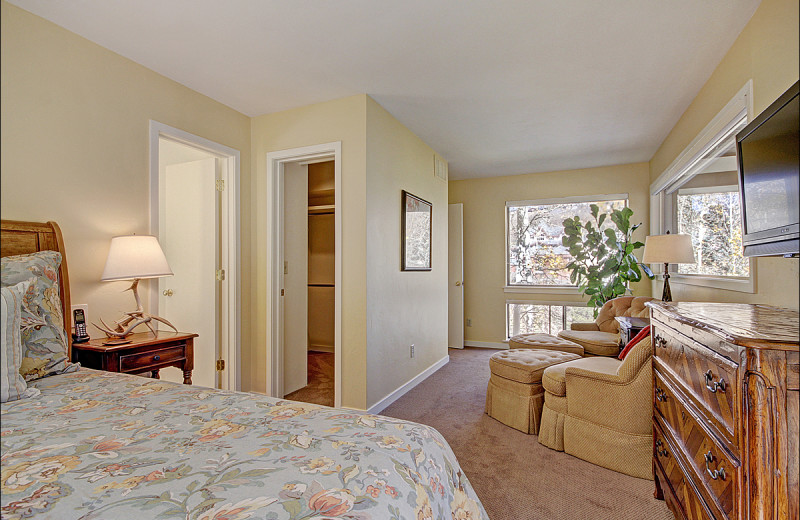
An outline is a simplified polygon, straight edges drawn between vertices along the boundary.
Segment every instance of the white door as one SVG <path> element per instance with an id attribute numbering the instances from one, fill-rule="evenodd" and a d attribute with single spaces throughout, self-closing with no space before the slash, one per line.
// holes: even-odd
<path id="1" fill-rule="evenodd" d="M 283 285 L 284 292 L 283 303 L 283 396 L 307 385 L 308 325 L 308 256 L 309 252 L 308 237 L 308 178 L 307 167 L 296 163 L 287 163 L 284 167 L 284 213 L 283 246 L 284 256 Z"/>
<path id="2" fill-rule="evenodd" d="M 464 348 L 464 303 L 463 280 L 463 203 L 449 204 L 448 211 L 448 255 L 449 269 L 448 280 L 449 284 L 448 295 L 448 312 L 449 316 L 448 337 L 448 345 L 453 348 Z"/>
<path id="3" fill-rule="evenodd" d="M 163 205 L 160 241 L 174 276 L 159 279 L 159 314 L 183 332 L 193 332 L 199 335 L 194 341 L 194 369 L 192 375 L 193 384 L 206 387 L 219 388 L 215 363 L 219 357 L 218 308 L 219 294 L 216 276 L 219 254 L 219 193 L 216 189 L 217 161 L 214 157 L 200 160 L 166 166 L 160 199 Z M 161 378 L 182 383 L 181 371 L 170 367 L 161 371 Z M 161 324 L 160 330 L 172 330 Z"/>

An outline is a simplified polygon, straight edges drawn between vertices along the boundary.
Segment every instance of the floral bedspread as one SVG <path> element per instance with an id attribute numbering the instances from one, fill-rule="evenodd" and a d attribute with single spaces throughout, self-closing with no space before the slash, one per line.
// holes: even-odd
<path id="1" fill-rule="evenodd" d="M 160 519 L 165 518 L 240 520 L 248 519 L 297 520 L 488 519 L 484 510 L 443 437 L 430 427 L 397 419 L 243 393 L 204 389 L 134 376 L 81 369 L 77 372 L 44 378 L 32 384 L 41 390 L 41 396 L 2 404 L 0 432 L 2 436 L 2 518 Z"/>

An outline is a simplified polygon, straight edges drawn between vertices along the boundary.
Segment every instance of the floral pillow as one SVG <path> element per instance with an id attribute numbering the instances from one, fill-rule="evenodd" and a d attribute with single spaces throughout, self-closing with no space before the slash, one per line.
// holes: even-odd
<path id="1" fill-rule="evenodd" d="M 29 279 L 13 286 L 0 288 L 0 402 L 7 402 L 38 395 L 39 390 L 35 388 L 28 388 L 26 382 L 19 372 L 22 356 L 22 348 L 20 332 L 21 324 L 21 311 L 23 298 L 34 279 Z"/>
<path id="2" fill-rule="evenodd" d="M 61 254 L 54 251 L 43 251 L 32 254 L 4 257 L 0 270 L 2 286 L 7 287 L 34 277 L 34 281 L 25 292 L 22 302 L 21 323 L 22 357 L 20 372 L 26 382 L 49 375 L 77 370 L 77 366 L 70 363 L 67 357 L 67 339 L 63 324 L 58 275 L 61 261 Z"/>

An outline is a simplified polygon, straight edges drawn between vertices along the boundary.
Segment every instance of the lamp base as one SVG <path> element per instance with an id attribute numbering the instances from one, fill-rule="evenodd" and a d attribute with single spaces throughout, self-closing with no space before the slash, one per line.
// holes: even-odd
<path id="1" fill-rule="evenodd" d="M 662 297 L 662 301 L 667 302 L 672 302 L 672 296 L 669 281 L 670 276 L 668 270 L 668 264 L 664 263 L 664 281 Z"/>
<path id="2" fill-rule="evenodd" d="M 124 338 L 131 334 L 134 328 L 143 324 L 147 326 L 154 336 L 157 336 L 157 332 L 153 327 L 151 321 L 157 321 L 163 323 L 178 332 L 177 328 L 166 319 L 144 312 L 138 293 L 139 278 L 133 280 L 132 284 L 128 290 L 132 290 L 136 301 L 137 307 L 135 311 L 125 313 L 126 317 L 116 321 L 113 329 L 101 319 L 102 326 L 93 323 L 93 325 L 109 337 Z"/>

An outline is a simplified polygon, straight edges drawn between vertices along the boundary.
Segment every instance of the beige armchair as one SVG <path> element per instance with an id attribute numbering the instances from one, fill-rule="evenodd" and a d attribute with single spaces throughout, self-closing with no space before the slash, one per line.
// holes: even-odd
<path id="1" fill-rule="evenodd" d="M 585 323 L 573 323 L 570 330 L 562 330 L 557 336 L 583 346 L 585 356 L 618 356 L 620 351 L 620 343 L 619 326 L 614 317 L 649 317 L 649 310 L 644 304 L 654 298 L 642 297 L 622 296 L 611 300 L 605 303 L 599 312 L 595 322 Z"/>
<path id="2" fill-rule="evenodd" d="M 542 382 L 545 392 L 545 396 L 538 441 L 551 449 L 562 451 L 592 463 L 633 476 L 652 480 L 652 349 L 649 335 L 633 347 L 623 361 L 608 357 L 588 357 L 548 367 L 543 373 Z"/>

